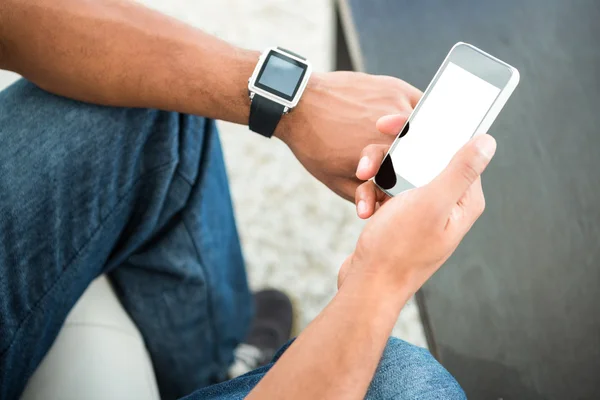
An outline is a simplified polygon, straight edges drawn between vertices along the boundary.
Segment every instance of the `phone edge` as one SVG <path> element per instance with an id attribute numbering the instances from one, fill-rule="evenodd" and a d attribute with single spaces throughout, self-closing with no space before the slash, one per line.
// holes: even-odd
<path id="1" fill-rule="evenodd" d="M 462 45 L 468 46 L 470 48 L 508 68 L 511 73 L 511 77 L 506 85 L 482 121 L 472 137 L 485 133 L 489 129 L 508 101 L 520 81 L 520 73 L 518 69 L 509 64 L 486 52 L 469 43 L 460 41 L 453 45 L 423 93 L 424 95 L 415 106 L 413 111 L 417 109 L 423 99 L 433 83 L 441 72 L 442 68 L 451 55 L 455 48 Z M 406 125 L 412 118 L 413 114 L 411 114 L 386 153 L 384 160 L 391 152 L 397 143 L 400 134 Z M 376 175 L 372 179 L 374 183 L 382 192 L 391 197 L 396 196 L 388 190 L 381 187 L 376 180 Z M 404 189 L 397 193 L 398 194 L 415 187 L 407 181 L 411 188 Z"/>

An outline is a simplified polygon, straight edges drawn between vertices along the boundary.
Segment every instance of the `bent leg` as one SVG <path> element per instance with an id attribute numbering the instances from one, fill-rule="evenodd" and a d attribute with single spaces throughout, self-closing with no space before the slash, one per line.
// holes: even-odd
<path id="1" fill-rule="evenodd" d="M 390 399 L 399 400 L 464 400 L 466 397 L 461 387 L 447 370 L 435 360 L 428 350 L 415 346 L 396 338 L 390 338 L 385 349 L 374 377 L 371 383 L 365 398 L 369 400 L 386 400 Z M 235 379 L 197 391 L 183 400 L 240 400 L 245 398 L 275 363 L 266 366 Z M 290 344 L 278 351 L 275 361 L 280 357 Z M 313 355 L 317 361 L 321 355 Z M 285 398 L 285 394 L 281 394 L 277 397 Z"/>
<path id="2" fill-rule="evenodd" d="M 245 338 L 251 320 L 253 300 L 249 291 L 238 235 L 236 229 L 222 153 L 214 121 L 207 121 L 202 132 L 191 128 L 192 137 L 185 140 L 195 140 L 202 136 L 202 153 L 191 155 L 193 159 L 200 159 L 196 175 L 185 178 L 180 189 L 171 191 L 167 198 L 159 233 L 117 268 L 110 275 L 123 304 L 142 332 L 152 357 L 162 398 L 167 399 L 179 398 L 201 387 L 226 380 L 228 367 L 232 364 L 234 348 Z M 186 199 L 184 207 L 179 206 L 180 197 Z"/>
<path id="3" fill-rule="evenodd" d="M 226 355 L 244 335 L 250 315 L 250 301 L 218 143 L 213 123 L 202 118 L 151 110 L 110 108 L 85 104 L 49 94 L 25 81 L 19 81 L 0 94 L 0 398 L 16 399 L 52 343 L 69 311 L 91 281 L 101 273 L 111 272 L 124 303 L 148 342 L 157 375 L 165 377 L 164 386 L 178 393 L 185 393 L 191 385 L 202 386 L 224 373 L 219 370 L 231 355 Z M 161 294 L 165 302 L 155 302 L 145 309 L 138 303 L 148 298 L 138 296 L 139 292 Z M 210 255 L 204 255 L 209 237 L 220 242 Z M 189 372 L 170 382 L 169 369 Z M 194 293 L 194 300 L 189 304 L 189 297 L 171 295 L 185 285 L 181 293 Z M 157 325 L 147 314 L 173 318 Z M 221 223 L 219 231 L 212 237 L 213 216 Z M 220 290 L 237 293 L 231 298 L 221 299 Z M 179 351 L 173 351 L 173 342 L 178 343 Z M 182 357 L 183 352 L 199 356 Z M 187 225 L 183 234 L 181 220 Z M 223 320 L 237 320 L 228 324 Z"/>
<path id="4" fill-rule="evenodd" d="M 412 399 L 435 400 L 461 400 L 466 399 L 464 392 L 452 375 L 434 358 L 428 350 L 415 346 L 396 338 L 390 338 L 386 347 L 384 353 L 368 391 L 366 399 L 371 400 L 396 399 L 407 400 Z"/>

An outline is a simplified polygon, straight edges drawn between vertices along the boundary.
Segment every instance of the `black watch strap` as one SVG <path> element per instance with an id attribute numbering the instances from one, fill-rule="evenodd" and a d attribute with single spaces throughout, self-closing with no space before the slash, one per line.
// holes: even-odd
<path id="1" fill-rule="evenodd" d="M 255 93 L 252 99 L 249 120 L 249 129 L 268 138 L 272 137 L 273 134 L 284 112 L 285 106 L 284 106 Z"/>

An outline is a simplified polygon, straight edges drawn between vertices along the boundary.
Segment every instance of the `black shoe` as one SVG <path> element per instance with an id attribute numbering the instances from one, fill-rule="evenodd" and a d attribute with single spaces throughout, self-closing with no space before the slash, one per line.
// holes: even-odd
<path id="1" fill-rule="evenodd" d="M 277 350 L 285 344 L 291 337 L 293 321 L 293 310 L 291 301 L 286 294 L 276 290 L 264 290 L 254 294 L 255 308 L 256 313 L 250 333 L 246 341 L 237 347 L 234 354 L 235 361 L 229 370 L 230 377 L 234 378 L 260 367 L 270 363 Z"/>

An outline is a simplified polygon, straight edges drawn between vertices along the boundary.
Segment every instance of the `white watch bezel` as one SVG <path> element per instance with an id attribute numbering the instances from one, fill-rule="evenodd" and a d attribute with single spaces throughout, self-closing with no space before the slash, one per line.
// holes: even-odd
<path id="1" fill-rule="evenodd" d="M 289 53 L 275 47 L 269 47 L 261 55 L 252 75 L 249 80 L 248 87 L 249 92 L 258 94 L 290 109 L 296 107 L 306 87 L 312 73 L 312 67 L 311 63 Z M 267 56 L 271 51 L 276 52 L 294 60 L 307 66 L 306 71 L 294 98 L 290 101 L 280 97 L 256 86 L 255 87 L 256 80 L 266 59 Z"/>

